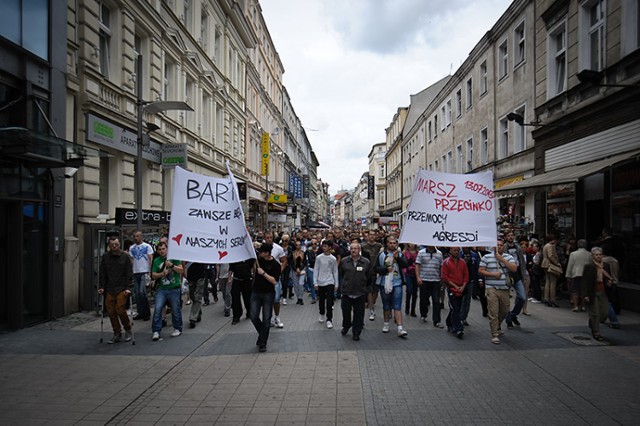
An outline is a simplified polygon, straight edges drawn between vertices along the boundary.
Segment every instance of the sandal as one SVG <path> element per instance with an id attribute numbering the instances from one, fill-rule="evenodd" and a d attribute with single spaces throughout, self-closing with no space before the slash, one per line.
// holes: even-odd
<path id="1" fill-rule="evenodd" d="M 593 338 L 597 341 L 604 341 L 604 338 L 599 334 L 593 334 Z"/>
<path id="2" fill-rule="evenodd" d="M 186 302 L 186 305 L 189 305 L 193 302 L 190 300 Z"/>

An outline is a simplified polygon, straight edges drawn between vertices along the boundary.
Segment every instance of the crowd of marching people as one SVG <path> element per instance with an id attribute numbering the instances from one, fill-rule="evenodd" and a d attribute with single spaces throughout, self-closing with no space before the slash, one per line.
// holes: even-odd
<path id="1" fill-rule="evenodd" d="M 185 262 L 167 257 L 167 239 L 163 238 L 153 247 L 144 241 L 139 230 L 121 249 L 118 237 L 110 239 L 109 248 L 100 261 L 99 294 L 103 295 L 104 310 L 112 323 L 113 335 L 108 343 L 132 340 L 132 322 L 127 315 L 127 308 L 135 302 L 137 312 L 131 319 L 138 321 L 151 321 L 152 341 L 160 340 L 171 316 L 171 337 L 179 337 L 183 332 L 183 309 L 189 305 L 188 328 L 195 328 L 202 319 L 202 308 L 222 298 L 223 314 L 236 326 L 243 317 L 251 320 L 258 334 L 256 345 L 261 353 L 266 351 L 271 327 L 284 328 L 280 309 L 289 303 L 317 305 L 319 322 L 331 330 L 334 326 L 334 305 L 338 300 L 342 314 L 341 333 L 359 341 L 367 318 L 372 322 L 382 316 L 382 333 L 390 333 L 393 327 L 399 338 L 406 338 L 405 317 L 413 317 L 462 339 L 473 300 L 478 300 L 484 317 L 488 319 L 491 343 L 500 344 L 504 334 L 503 323 L 508 330 L 521 326 L 520 315 L 528 316 L 527 304 L 542 303 L 551 308 L 558 308 L 557 293 L 569 293 L 572 312 L 588 312 L 588 323 L 594 339 L 601 340 L 600 326 L 604 323 L 613 328 L 619 328 L 619 306 L 616 289 L 622 254 L 619 244 L 608 229 L 604 230 L 600 241 L 589 250 L 586 240 L 570 238 L 561 245 L 553 232 L 542 241 L 524 236 L 517 238 L 512 230 L 497 238 L 497 247 L 437 247 L 398 242 L 399 230 L 346 230 L 335 228 L 328 230 L 302 230 L 291 234 L 259 231 L 252 235 L 257 258 L 229 264 L 206 264 Z M 153 314 L 148 301 L 151 295 L 154 303 Z"/>

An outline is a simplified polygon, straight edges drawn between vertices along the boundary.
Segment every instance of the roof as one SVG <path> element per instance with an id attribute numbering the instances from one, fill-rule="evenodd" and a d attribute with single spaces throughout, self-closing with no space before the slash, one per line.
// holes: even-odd
<path id="1" fill-rule="evenodd" d="M 451 76 L 447 76 L 416 94 L 410 96 L 410 104 L 408 114 L 403 128 L 409 131 L 414 126 L 420 117 L 442 89 L 451 78 Z"/>

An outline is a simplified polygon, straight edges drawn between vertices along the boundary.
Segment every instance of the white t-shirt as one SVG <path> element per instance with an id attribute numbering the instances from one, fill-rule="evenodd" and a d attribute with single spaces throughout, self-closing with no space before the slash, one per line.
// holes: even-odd
<path id="1" fill-rule="evenodd" d="M 149 260 L 149 255 L 153 255 L 153 248 L 147 243 L 143 242 L 140 244 L 135 244 L 130 247 L 129 252 L 133 260 L 133 273 L 149 273 L 151 270 L 151 264 Z"/>

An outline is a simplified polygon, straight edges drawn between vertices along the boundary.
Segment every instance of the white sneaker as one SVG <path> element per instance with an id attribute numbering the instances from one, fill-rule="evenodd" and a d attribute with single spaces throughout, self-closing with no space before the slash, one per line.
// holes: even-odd
<path id="1" fill-rule="evenodd" d="M 428 322 L 426 317 L 421 317 L 421 320 L 419 320 L 423 323 L 427 323 Z"/>
<path id="2" fill-rule="evenodd" d="M 131 331 L 125 331 L 124 337 L 124 341 L 127 342 L 131 341 L 133 336 Z"/>
<path id="3" fill-rule="evenodd" d="M 397 333 L 398 337 L 406 337 L 408 333 L 404 328 L 400 327 L 398 327 L 398 329 Z"/>
<path id="4" fill-rule="evenodd" d="M 320 315 L 318 321 L 320 323 L 324 322 L 325 321 L 325 317 L 324 315 Z"/>
<path id="5" fill-rule="evenodd" d="M 374 311 L 370 311 L 369 319 L 370 321 L 374 321 L 375 319 L 375 313 Z"/>
<path id="6" fill-rule="evenodd" d="M 326 322 L 326 326 L 328 329 L 332 329 L 333 328 L 332 321 L 328 320 Z"/>
<path id="7" fill-rule="evenodd" d="M 383 326 L 382 331 L 384 333 L 388 333 L 389 331 L 389 323 L 387 322 L 385 322 Z"/>
<path id="8" fill-rule="evenodd" d="M 281 304 L 283 305 L 287 305 L 287 300 L 286 298 L 282 298 L 281 300 Z"/>
<path id="9" fill-rule="evenodd" d="M 158 341 L 160 337 L 160 336 L 159 332 L 153 332 L 152 339 L 154 341 Z"/>
<path id="10" fill-rule="evenodd" d="M 181 335 L 182 333 L 182 332 L 176 329 L 174 329 L 173 334 L 172 332 L 171 337 L 177 337 Z"/>
<path id="11" fill-rule="evenodd" d="M 281 321 L 279 317 L 276 317 L 274 323 L 275 321 L 275 326 L 279 328 L 283 328 L 284 326 L 283 322 Z"/>

